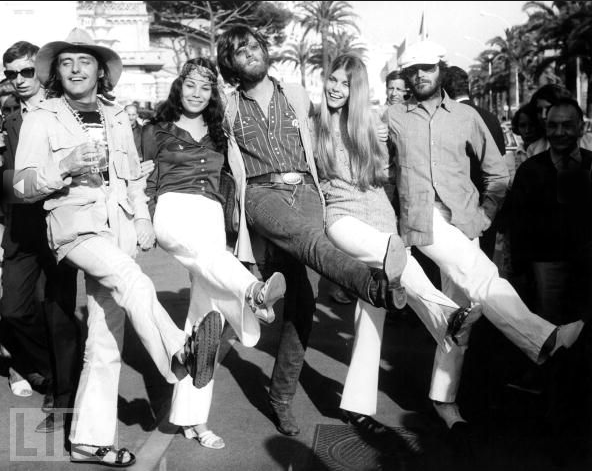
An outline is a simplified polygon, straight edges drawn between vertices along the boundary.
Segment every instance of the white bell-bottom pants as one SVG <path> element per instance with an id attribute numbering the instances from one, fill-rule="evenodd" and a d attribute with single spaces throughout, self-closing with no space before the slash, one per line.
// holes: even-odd
<path id="1" fill-rule="evenodd" d="M 454 402 L 459 384 L 465 347 L 458 347 L 447 338 L 448 318 L 459 306 L 435 288 L 427 277 L 414 257 L 408 252 L 407 264 L 400 279 L 407 292 L 408 302 L 437 342 L 437 350 L 432 377 L 432 382 L 429 395 L 431 399 L 444 402 Z M 345 383 L 340 408 L 367 415 L 376 414 L 379 365 L 383 327 L 386 311 L 359 300 L 355 312 L 355 336 L 352 357 Z M 391 234 L 382 232 L 354 217 L 346 216 L 333 223 L 327 230 L 328 237 L 336 246 L 351 256 L 364 262 L 373 267 L 382 268 L 384 259 Z"/>
<path id="2" fill-rule="evenodd" d="M 191 283 L 189 310 L 185 324 L 185 331 L 189 334 L 195 322 L 200 320 L 212 310 L 220 312 L 224 321 L 228 321 L 244 346 L 252 347 L 258 342 L 260 335 L 260 324 L 246 301 L 246 295 L 249 288 L 258 279 L 227 249 L 222 207 L 220 203 L 200 195 L 169 192 L 160 196 L 157 203 L 154 219 L 154 227 L 158 243 L 188 270 Z M 190 377 L 186 377 L 175 385 L 171 405 L 170 420 L 172 424 L 190 426 L 207 422 L 212 398 L 213 379 L 204 387 L 199 389 L 195 388 Z"/>
<path id="3" fill-rule="evenodd" d="M 417 248 L 435 262 L 442 272 L 443 291 L 458 303 L 465 303 L 469 300 L 482 305 L 484 316 L 512 342 L 519 348 L 534 362 L 538 364 L 544 362 L 545 358 L 541 356 L 541 348 L 556 328 L 556 326 L 530 311 L 508 281 L 500 277 L 496 265 L 480 250 L 477 239 L 471 240 L 457 228 L 450 223 L 450 212 L 445 207 L 439 206 L 433 210 L 433 244 Z"/>
<path id="4" fill-rule="evenodd" d="M 74 413 L 70 438 L 71 443 L 99 446 L 109 446 L 114 444 L 117 421 L 117 409 L 118 389 L 126 312 L 138 336 L 164 378 L 171 384 L 178 381 L 171 369 L 172 356 L 183 348 L 187 335 L 175 325 L 171 318 L 158 301 L 154 285 L 148 276 L 144 274 L 133 258 L 121 250 L 108 233 L 97 235 L 82 241 L 66 254 L 66 260 L 85 273 L 88 308 L 88 337 L 86 341 L 82 371 L 75 399 Z"/>

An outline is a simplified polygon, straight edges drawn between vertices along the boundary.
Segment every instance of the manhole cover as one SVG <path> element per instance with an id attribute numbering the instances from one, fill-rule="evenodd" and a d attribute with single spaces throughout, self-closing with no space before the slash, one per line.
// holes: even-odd
<path id="1" fill-rule="evenodd" d="M 335 471 L 372 471 L 384 469 L 394 470 L 399 468 L 396 464 L 401 462 L 401 458 L 410 454 L 416 454 L 420 452 L 419 438 L 407 429 L 391 428 L 388 433 L 381 436 L 373 437 L 361 436 L 355 428 L 349 425 L 332 425 L 320 424 L 316 427 L 313 449 L 317 462 L 322 463 L 324 469 Z"/>

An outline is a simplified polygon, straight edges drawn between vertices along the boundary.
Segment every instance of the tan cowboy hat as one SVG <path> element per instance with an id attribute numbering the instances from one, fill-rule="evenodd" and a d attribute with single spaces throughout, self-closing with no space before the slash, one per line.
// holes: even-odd
<path id="1" fill-rule="evenodd" d="M 79 48 L 90 51 L 97 56 L 100 57 L 105 64 L 114 87 L 120 78 L 123 68 L 122 60 L 116 52 L 109 48 L 97 45 L 88 32 L 79 28 L 74 28 L 67 37 L 65 41 L 50 42 L 42 47 L 37 54 L 35 64 L 38 78 L 44 84 L 48 81 L 52 62 L 59 53 L 66 49 L 75 48 Z"/>

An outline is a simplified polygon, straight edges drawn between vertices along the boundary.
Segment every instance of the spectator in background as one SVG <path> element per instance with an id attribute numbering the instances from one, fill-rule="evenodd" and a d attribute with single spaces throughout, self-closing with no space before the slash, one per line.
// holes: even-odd
<path id="1" fill-rule="evenodd" d="M 551 148 L 529 158 L 517 169 L 513 185 L 508 197 L 509 229 L 513 282 L 533 298 L 532 303 L 541 316 L 553 323 L 560 324 L 581 319 L 587 320 L 592 312 L 592 188 L 590 172 L 592 167 L 592 152 L 577 146 L 583 132 L 583 114 L 576 101 L 571 98 L 561 97 L 545 110 L 546 136 Z M 540 392 L 548 387 L 540 370 L 528 367 L 523 374 L 508 384 L 512 387 L 529 392 Z M 553 423 L 561 423 L 562 411 L 551 415 Z M 551 386 L 565 391 L 565 384 Z"/>
<path id="2" fill-rule="evenodd" d="M 141 147 L 142 125 L 138 120 L 139 117 L 138 112 L 138 108 L 136 104 L 132 103 L 125 106 L 124 109 L 128 116 L 132 129 L 134 141 L 135 146 L 142 162 L 143 158 L 141 152 Z"/>
<path id="3" fill-rule="evenodd" d="M 75 316 L 77 269 L 64 263 L 57 263 L 48 246 L 47 229 L 43 200 L 30 205 L 12 200 L 6 207 L 6 229 L 2 241 L 4 251 L 2 315 L 2 321 L 8 328 L 13 350 L 7 345 L 20 368 L 37 371 L 47 378 L 49 385 L 43 409 L 49 412 L 52 406 L 58 408 L 72 407 L 81 367 L 81 332 L 79 323 Z M 7 151 L 4 171 L 14 171 L 17 147 L 21 140 L 20 132 L 24 116 L 36 109 L 45 99 L 45 91 L 41 84 L 35 65 L 35 61 L 39 48 L 31 43 L 20 41 L 9 47 L 3 55 L 4 74 L 13 84 L 18 101 L 16 110 L 7 116 L 5 122 Z M 64 414 L 57 415 L 50 413 L 35 429 L 39 432 L 50 432 L 64 427 Z M 42 311 L 38 310 L 35 300 L 36 287 L 42 273 L 45 277 Z"/>
<path id="4" fill-rule="evenodd" d="M 531 102 L 518 109 L 512 118 L 511 124 L 513 133 L 521 137 L 522 141 L 514 152 L 513 165 L 509 166 L 510 172 L 510 187 L 512 183 L 516 172 L 519 167 L 528 157 L 528 147 L 544 135 L 544 130 L 537 117 L 537 111 Z"/>
<path id="5" fill-rule="evenodd" d="M 529 146 L 544 134 L 536 115 L 536 111 L 533 105 L 528 103 L 517 110 L 511 121 L 512 132 L 522 138 L 515 150 L 506 153 L 505 160 L 509 173 L 508 189 L 511 189 L 517 169 L 528 158 L 527 151 Z M 512 199 L 506 198 L 502 208 L 496 217 L 498 231 L 493 258 L 494 263 L 498 266 L 500 276 L 509 280 L 529 306 L 533 304 L 530 301 L 532 295 L 529 287 L 530 285 L 524 277 L 515 277 L 512 269 L 509 226 L 509 213 Z"/>
<path id="6" fill-rule="evenodd" d="M 530 158 L 519 167 L 510 195 L 511 207 L 511 224 L 510 229 L 513 267 L 517 275 L 529 271 L 534 275 L 537 297 L 537 312 L 551 322 L 558 324 L 582 318 L 592 312 L 591 295 L 591 257 L 589 252 L 592 247 L 592 187 L 590 181 L 590 172 L 592 165 L 592 152 L 577 146 L 583 132 L 583 114 L 576 101 L 570 98 L 559 98 L 546 111 L 546 134 L 550 148 Z"/>
<path id="7" fill-rule="evenodd" d="M 400 71 L 391 71 L 386 77 L 385 84 L 386 82 L 386 93 L 387 97 L 386 102 L 387 105 L 392 105 L 398 103 L 404 103 L 409 97 L 409 92 L 406 85 L 405 81 Z"/>
<path id="8" fill-rule="evenodd" d="M 530 104 L 534 107 L 539 125 L 542 130 L 546 133 L 546 119 L 548 111 L 552 105 L 562 98 L 574 98 L 569 90 L 557 84 L 547 84 L 538 89 L 531 97 Z M 539 154 L 549 149 L 550 145 L 545 134 L 529 146 L 527 153 L 528 157 Z M 579 147 L 592 151 L 592 133 L 584 133 L 579 140 Z"/>

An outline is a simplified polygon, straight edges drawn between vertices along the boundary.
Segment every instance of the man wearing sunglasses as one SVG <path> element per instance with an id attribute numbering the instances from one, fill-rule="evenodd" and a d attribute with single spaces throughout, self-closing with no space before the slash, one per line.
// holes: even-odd
<path id="1" fill-rule="evenodd" d="M 443 59 L 446 52 L 441 45 L 425 40 L 408 47 L 401 59 L 403 72 L 414 96 L 406 103 L 389 106 L 387 113 L 390 140 L 393 146 L 397 188 L 400 204 L 399 232 L 407 246 L 415 246 L 437 264 L 446 280 L 442 290 L 461 306 L 476 302 L 482 306 L 485 317 L 534 362 L 540 365 L 561 347 L 571 348 L 580 335 L 584 323 L 580 321 L 558 327 L 531 312 L 508 282 L 500 277 L 496 267 L 479 248 L 478 238 L 490 225 L 504 198 L 509 178 L 507 168 L 490 132 L 475 110 L 451 99 L 441 86 L 447 66 Z M 429 395 L 437 412 L 451 429 L 464 422 L 454 402 L 466 346 L 455 346 L 450 352 L 436 351 L 434 378 L 448 378 L 448 388 L 437 388 L 434 381 Z M 471 153 L 477 157 L 483 177 L 482 198 L 470 178 Z"/>
<path id="2" fill-rule="evenodd" d="M 34 204 L 21 204 L 13 198 L 9 197 L 5 208 L 6 228 L 2 241 L 4 252 L 2 314 L 2 330 L 10 337 L 15 369 L 28 373 L 37 372 L 46 378 L 48 386 L 43 408 L 49 414 L 36 428 L 36 432 L 51 432 L 63 428 L 63 414 L 54 414 L 51 407 L 62 408 L 71 407 L 81 367 L 81 334 L 75 315 L 77 270 L 63 263 L 57 264 L 48 246 L 43 200 Z M 4 190 L 12 190 L 15 156 L 24 115 L 36 109 L 46 96 L 36 72 L 35 60 L 39 47 L 25 41 L 19 41 L 8 48 L 3 56 L 4 74 L 14 87 L 19 103 L 17 111 L 8 115 L 5 122 L 7 151 L 3 171 Z M 36 287 L 42 271 L 45 275 L 45 284 L 40 311 L 36 302 Z"/>

